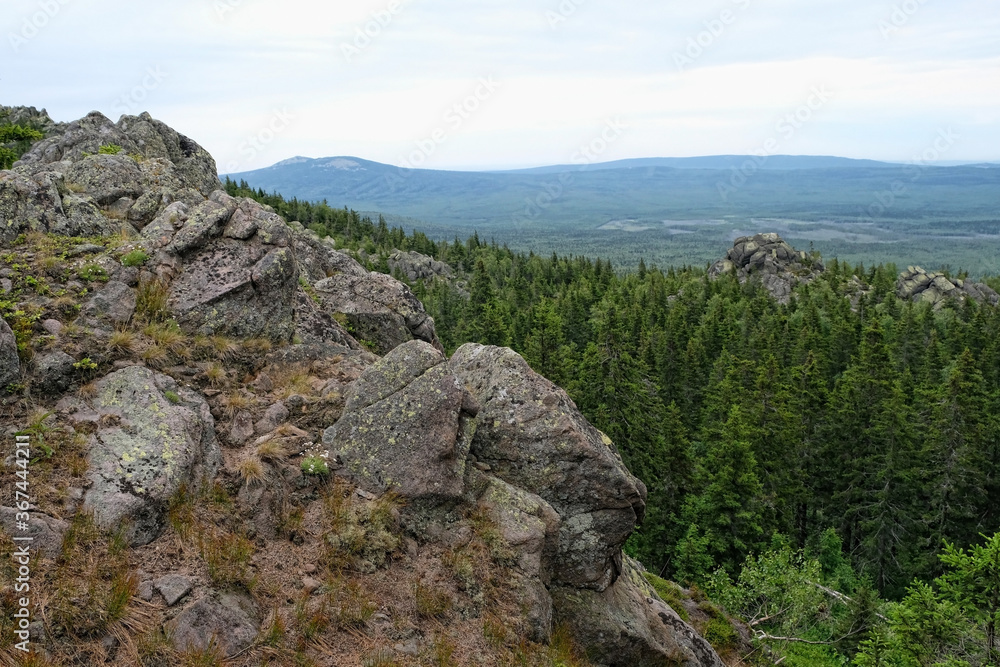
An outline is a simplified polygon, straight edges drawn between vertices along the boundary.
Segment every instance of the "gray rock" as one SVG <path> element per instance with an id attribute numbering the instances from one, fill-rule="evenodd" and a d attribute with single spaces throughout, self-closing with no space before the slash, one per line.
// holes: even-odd
<path id="1" fill-rule="evenodd" d="M 43 355 L 37 360 L 35 385 L 42 391 L 51 394 L 57 394 L 67 390 L 72 382 L 72 377 L 75 371 L 74 367 L 75 359 L 61 350 L 57 350 Z"/>
<path id="2" fill-rule="evenodd" d="M 471 450 L 478 460 L 491 466 L 492 474 L 512 485 L 543 498 L 561 517 L 559 549 L 554 559 L 552 578 L 557 583 L 602 590 L 618 577 L 622 545 L 644 516 L 646 492 L 644 485 L 627 471 L 611 440 L 587 422 L 563 390 L 531 370 L 525 360 L 510 349 L 468 344 L 460 348 L 450 360 L 450 367 L 482 406 Z"/>
<path id="3" fill-rule="evenodd" d="M 62 332 L 64 325 L 56 319 L 47 319 L 41 322 L 41 326 L 45 331 L 54 336 L 58 336 Z"/>
<path id="4" fill-rule="evenodd" d="M 138 597 L 146 602 L 151 602 L 154 595 L 154 587 L 152 581 L 143 581 L 139 583 L 138 593 Z"/>
<path id="5" fill-rule="evenodd" d="M 194 581 L 190 578 L 186 576 L 178 574 L 168 574 L 156 580 L 153 585 L 163 596 L 168 606 L 174 606 L 178 602 L 192 590 L 194 586 Z"/>
<path id="6" fill-rule="evenodd" d="M 670 607 L 660 600 L 641 574 L 641 566 L 626 557 L 623 564 L 623 572 L 616 582 L 602 592 L 554 586 L 552 593 L 556 623 L 565 623 L 572 629 L 574 638 L 586 648 L 588 656 L 595 664 L 608 667 L 629 667 L 647 665 L 682 665 L 686 667 L 722 667 L 723 663 L 710 644 L 680 618 Z"/>
<path id="7" fill-rule="evenodd" d="M 55 558 L 61 552 L 63 537 L 69 527 L 68 523 L 37 511 L 31 511 L 27 531 L 17 529 L 17 516 L 19 510 L 7 507 L 0 507 L 0 524 L 8 535 L 18 537 L 33 537 L 30 547 L 31 553 L 41 552 L 50 558 Z"/>
<path id="8" fill-rule="evenodd" d="M 259 630 L 258 609 L 250 596 L 212 592 L 189 606 L 165 625 L 177 650 L 181 651 L 204 650 L 215 644 L 224 656 L 230 656 L 252 645 Z"/>
<path id="9" fill-rule="evenodd" d="M 394 272 L 398 271 L 411 282 L 418 280 L 424 280 L 436 277 L 450 277 L 453 272 L 450 266 L 443 262 L 436 260 L 431 257 L 412 251 L 407 252 L 396 250 L 389 257 L 387 262 L 390 269 Z"/>
<path id="10" fill-rule="evenodd" d="M 467 414 L 462 409 L 466 401 L 466 393 L 447 364 L 444 355 L 424 341 L 411 341 L 396 348 L 364 373 L 349 389 L 343 414 L 337 424 L 324 432 L 323 444 L 342 460 L 346 472 L 368 491 L 379 492 L 394 489 L 406 498 L 436 500 L 462 496 L 466 458 L 473 429 Z"/>
<path id="11" fill-rule="evenodd" d="M 107 206 L 125 197 L 129 198 L 129 203 L 118 213 L 122 216 L 143 192 L 142 173 L 134 160 L 124 155 L 92 155 L 73 163 L 65 173 L 66 182 L 81 187 L 99 206 Z"/>
<path id="12" fill-rule="evenodd" d="M 85 316 L 105 318 L 116 324 L 123 324 L 128 322 L 134 314 L 137 302 L 136 292 L 125 283 L 113 279 L 97 292 L 84 306 L 81 312 Z"/>
<path id="13" fill-rule="evenodd" d="M 900 274 L 896 287 L 896 294 L 900 299 L 931 303 L 936 310 L 944 307 L 949 302 L 961 303 L 968 298 L 984 303 L 988 303 L 994 306 L 1000 304 L 1000 295 L 986 284 L 957 279 L 953 280 L 946 277 L 941 272 L 928 272 L 919 267 L 910 267 Z"/>
<path id="14" fill-rule="evenodd" d="M 92 409 L 100 415 L 100 429 L 91 437 L 89 455 L 91 487 L 86 495 L 84 505 L 93 511 L 98 524 L 104 527 L 127 525 L 131 545 L 145 544 L 156 538 L 163 528 L 163 516 L 170 498 L 183 484 L 193 490 L 199 488 L 203 480 L 213 478 L 221 462 L 221 452 L 215 436 L 213 419 L 204 397 L 192 390 L 178 385 L 173 379 L 140 366 L 132 366 L 108 375 L 97 383 L 97 396 L 92 401 Z M 176 393 L 181 402 L 173 403 L 163 394 L 168 391 Z"/>
<path id="15" fill-rule="evenodd" d="M 0 317 L 0 393 L 10 384 L 16 382 L 20 377 L 20 363 L 15 336 L 7 322 Z"/>
<path id="16" fill-rule="evenodd" d="M 228 437 L 229 442 L 233 445 L 238 447 L 243 445 L 253 437 L 255 430 L 251 414 L 246 411 L 240 411 L 236 415 L 232 423 Z"/>
<path id="17" fill-rule="evenodd" d="M 269 433 L 288 420 L 289 415 L 289 411 L 285 405 L 279 401 L 268 408 L 260 420 L 254 425 L 255 432 L 260 435 Z"/>

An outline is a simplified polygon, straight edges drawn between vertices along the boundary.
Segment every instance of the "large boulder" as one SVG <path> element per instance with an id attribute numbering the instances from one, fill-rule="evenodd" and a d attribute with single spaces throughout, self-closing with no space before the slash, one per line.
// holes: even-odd
<path id="1" fill-rule="evenodd" d="M 106 528 L 126 525 L 130 544 L 137 545 L 147 544 L 160 534 L 169 499 L 183 486 L 193 490 L 204 480 L 213 478 L 221 462 L 221 451 L 215 436 L 214 423 L 208 404 L 200 394 L 178 384 L 171 378 L 140 366 L 132 366 L 108 375 L 96 384 L 96 395 L 88 405 L 77 405 L 70 408 L 79 411 L 91 410 L 98 430 L 91 437 L 88 455 L 91 486 L 84 499 L 85 506 L 93 511 L 97 523 Z"/>
<path id="2" fill-rule="evenodd" d="M 586 421 L 566 392 L 533 371 L 521 356 L 506 348 L 468 344 L 460 348 L 452 358 L 449 366 L 482 406 L 471 450 L 478 460 L 490 466 L 492 475 L 542 498 L 554 508 L 561 518 L 559 545 L 553 564 L 552 578 L 555 582 L 600 591 L 608 587 L 620 574 L 621 546 L 644 516 L 646 487 L 626 469 L 611 440 Z"/>
<path id="3" fill-rule="evenodd" d="M 15 336 L 7 322 L 0 317 L 0 392 L 3 392 L 5 387 L 17 381 L 20 376 L 20 364 Z"/>
<path id="4" fill-rule="evenodd" d="M 573 628 L 575 638 L 588 648 L 588 656 L 594 663 L 603 667 L 651 667 L 670 664 L 688 667 L 722 667 L 723 663 L 710 644 L 678 616 L 676 612 L 660 599 L 641 575 L 641 566 L 626 557 L 623 564 L 624 571 L 614 584 L 601 592 L 562 587 L 552 588 L 556 623 L 565 623 Z"/>
<path id="5" fill-rule="evenodd" d="M 378 492 L 394 489 L 407 499 L 422 500 L 456 499 L 464 493 L 463 478 L 472 432 L 471 417 L 475 416 L 477 407 L 451 371 L 443 354 L 426 342 L 412 341 L 397 347 L 365 372 L 349 388 L 342 418 L 324 433 L 323 442 L 344 464 L 347 472 L 368 490 Z"/>

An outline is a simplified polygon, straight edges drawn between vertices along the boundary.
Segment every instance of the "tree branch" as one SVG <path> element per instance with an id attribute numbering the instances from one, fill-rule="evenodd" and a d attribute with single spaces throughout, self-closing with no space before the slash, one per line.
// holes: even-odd
<path id="1" fill-rule="evenodd" d="M 853 604 L 853 599 L 844 594 L 812 581 L 806 581 L 808 583 L 823 591 L 832 597 L 845 604 Z M 889 619 L 880 613 L 874 612 L 877 617 L 883 621 L 888 622 Z"/>

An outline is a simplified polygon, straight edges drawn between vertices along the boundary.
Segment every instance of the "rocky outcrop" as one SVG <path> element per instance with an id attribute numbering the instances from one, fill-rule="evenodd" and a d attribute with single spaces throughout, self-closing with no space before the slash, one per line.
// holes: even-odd
<path id="1" fill-rule="evenodd" d="M 951 279 L 940 272 L 929 272 L 919 267 L 910 266 L 899 277 L 896 287 L 897 296 L 901 299 L 932 304 L 937 310 L 950 301 L 963 301 L 969 298 L 994 305 L 1000 304 L 1000 295 L 987 285 L 960 279 Z"/>
<path id="2" fill-rule="evenodd" d="M 221 462 L 221 454 L 209 408 L 203 396 L 178 384 L 171 378 L 139 366 L 133 366 L 107 376 L 96 384 L 96 397 L 87 403 L 75 398 L 64 402 L 61 407 L 73 421 L 90 423 L 95 431 L 90 440 L 89 457 L 91 486 L 85 497 L 84 506 L 91 509 L 99 525 L 107 528 L 127 524 L 130 543 L 136 545 L 147 544 L 159 535 L 169 499 L 183 485 L 192 490 L 214 477 Z"/>
<path id="3" fill-rule="evenodd" d="M 389 256 L 387 263 L 394 276 L 397 272 L 406 278 L 410 283 L 420 280 L 425 280 L 437 277 L 449 278 L 454 273 L 449 265 L 425 255 L 412 251 L 404 251 L 396 250 Z"/>
<path id="4" fill-rule="evenodd" d="M 0 393 L 4 392 L 4 388 L 18 380 L 20 376 L 20 364 L 15 336 L 9 325 L 0 317 Z"/>
<path id="5" fill-rule="evenodd" d="M 811 281 L 816 274 L 824 270 L 823 265 L 803 251 L 797 251 L 776 233 L 766 233 L 748 237 L 741 237 L 737 239 L 725 258 L 712 265 L 708 274 L 713 277 L 734 271 L 741 283 L 753 278 L 759 280 L 766 290 L 781 303 L 787 303 L 795 285 Z"/>

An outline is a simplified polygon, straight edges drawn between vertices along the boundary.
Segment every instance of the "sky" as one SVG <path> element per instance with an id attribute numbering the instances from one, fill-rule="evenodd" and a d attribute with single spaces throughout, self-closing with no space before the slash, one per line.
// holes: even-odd
<path id="1" fill-rule="evenodd" d="M 675 0 L 186 0 L 143 2 L 118 0 L 4 0 L 0 21 L 0 104 L 44 107 L 56 121 L 72 121 L 95 109 L 112 118 L 147 111 L 210 150 L 223 174 L 260 168 L 294 156 L 354 156 L 400 166 L 446 169 L 498 169 L 636 158 L 736 154 L 832 155 L 895 161 L 998 161 L 1000 150 L 1000 1 L 988 0 L 722 0 L 683 3 Z"/>

